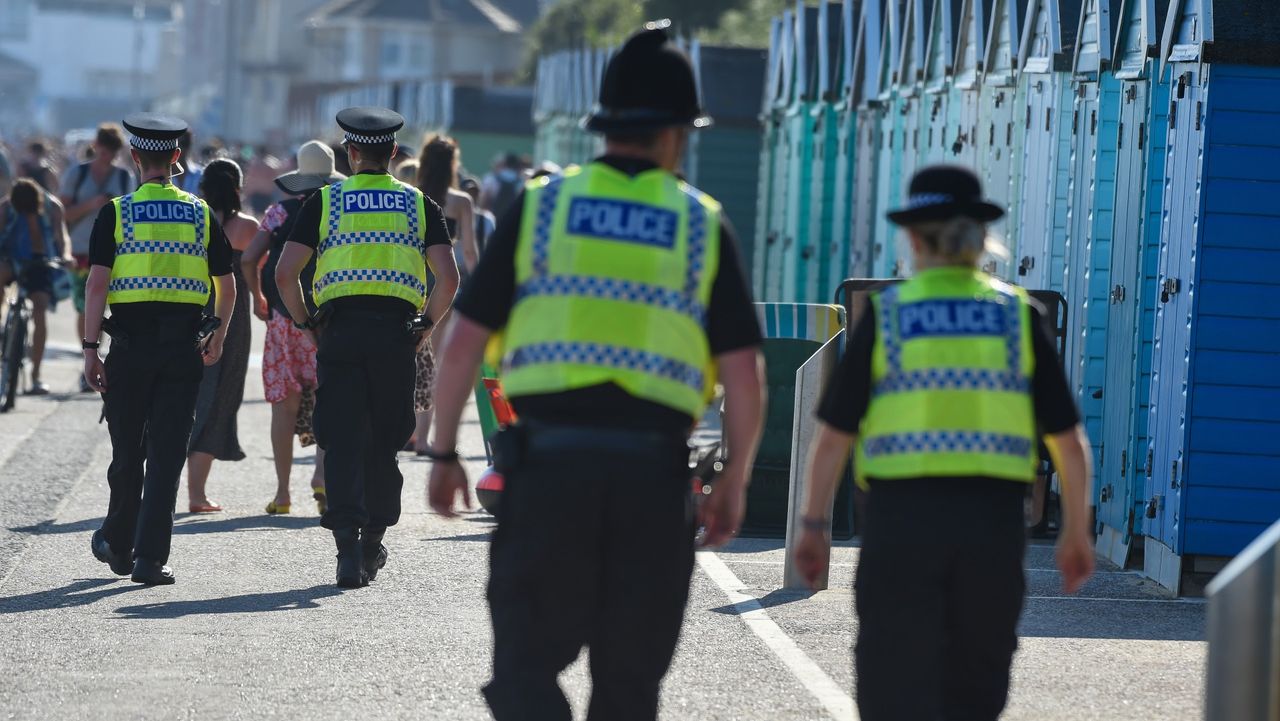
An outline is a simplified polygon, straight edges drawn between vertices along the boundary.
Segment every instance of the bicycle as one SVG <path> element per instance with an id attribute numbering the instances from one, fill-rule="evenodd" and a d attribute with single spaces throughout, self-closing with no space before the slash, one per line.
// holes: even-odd
<path id="1" fill-rule="evenodd" d="M 16 293 L 6 303 L 6 311 L 3 330 L 0 334 L 0 413 L 9 412 L 14 408 L 19 384 L 24 381 L 22 369 L 28 355 L 30 336 L 29 330 L 33 312 L 24 283 L 18 282 L 23 269 L 15 264 L 13 283 L 17 285 Z"/>

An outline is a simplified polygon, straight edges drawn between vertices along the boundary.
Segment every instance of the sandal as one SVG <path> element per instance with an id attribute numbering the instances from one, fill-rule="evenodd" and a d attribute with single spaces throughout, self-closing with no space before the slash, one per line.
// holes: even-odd
<path id="1" fill-rule="evenodd" d="M 198 504 L 189 504 L 189 512 L 193 514 L 205 514 L 222 512 L 225 509 L 214 501 L 208 501 L 210 502 Z"/>
<path id="2" fill-rule="evenodd" d="M 323 487 L 313 487 L 313 499 L 316 500 L 318 513 L 323 516 L 327 509 L 327 500 L 326 489 Z"/>
<path id="3" fill-rule="evenodd" d="M 265 511 L 268 515 L 285 514 L 289 514 L 291 511 L 291 504 L 276 504 L 274 500 L 267 504 Z"/>

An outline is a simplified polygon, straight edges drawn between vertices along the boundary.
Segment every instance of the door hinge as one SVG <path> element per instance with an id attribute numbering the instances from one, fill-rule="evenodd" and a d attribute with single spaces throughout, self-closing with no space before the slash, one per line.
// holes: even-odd
<path id="1" fill-rule="evenodd" d="M 1111 293 L 1111 304 L 1117 304 L 1123 302 L 1127 291 L 1123 285 L 1117 284 L 1113 289 Z"/>
<path id="2" fill-rule="evenodd" d="M 1138 149 L 1142 150 L 1144 146 L 1145 122 L 1141 122 L 1139 127 L 1137 139 L 1138 141 Z"/>
<path id="3" fill-rule="evenodd" d="M 1097 110 L 1091 110 L 1090 127 L 1090 135 L 1096 135 L 1097 123 Z"/>
<path id="4" fill-rule="evenodd" d="M 1011 146 L 1012 142 L 1012 122 L 1007 124 L 1006 133 L 1006 147 Z"/>
<path id="5" fill-rule="evenodd" d="M 1153 472 L 1153 449 L 1149 448 L 1144 469 L 1144 473 L 1149 479 Z"/>
<path id="6" fill-rule="evenodd" d="M 1118 143 L 1118 149 L 1123 149 L 1124 135 L 1124 124 L 1122 121 L 1119 125 L 1119 134 L 1117 139 Z"/>
<path id="7" fill-rule="evenodd" d="M 1178 460 L 1173 460 L 1171 467 L 1171 471 L 1170 488 L 1179 488 L 1178 471 Z"/>
<path id="8" fill-rule="evenodd" d="M 1202 126 L 1203 101 L 1197 101 L 1196 106 L 1195 129 L 1200 130 Z"/>
<path id="9" fill-rule="evenodd" d="M 991 123 L 989 133 L 989 146 L 994 146 L 994 134 L 995 130 L 994 127 L 994 123 Z"/>
<path id="10" fill-rule="evenodd" d="M 1031 107 L 1029 104 L 1026 108 L 1026 115 L 1025 126 L 1028 130 L 1030 128 L 1031 120 Z"/>
<path id="11" fill-rule="evenodd" d="M 1166 277 L 1161 286 L 1161 302 L 1165 303 L 1169 302 L 1171 296 L 1180 292 L 1180 280 L 1177 278 Z"/>
<path id="12" fill-rule="evenodd" d="M 1125 478 L 1127 471 L 1127 448 L 1122 450 L 1120 472 L 1121 478 Z"/>
<path id="13" fill-rule="evenodd" d="M 1046 111 L 1045 131 L 1047 132 L 1051 130 L 1052 108 L 1047 106 Z"/>
<path id="14" fill-rule="evenodd" d="M 1147 519 L 1156 519 L 1161 496 L 1157 495 L 1149 499 L 1146 505 L 1145 514 Z"/>
<path id="15" fill-rule="evenodd" d="M 1178 106 L 1176 101 L 1170 104 L 1169 121 L 1169 128 L 1172 129 L 1176 127 L 1177 110 Z"/>
<path id="16" fill-rule="evenodd" d="M 1072 135 L 1076 135 L 1078 131 L 1079 111 L 1078 109 L 1073 111 L 1072 130 Z M 1049 130 L 1048 123 L 1046 123 L 1046 131 Z"/>

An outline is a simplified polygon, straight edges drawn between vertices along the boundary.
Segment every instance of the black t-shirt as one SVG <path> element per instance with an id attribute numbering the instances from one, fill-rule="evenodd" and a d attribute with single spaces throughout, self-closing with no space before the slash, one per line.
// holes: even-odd
<path id="1" fill-rule="evenodd" d="M 871 393 L 872 357 L 876 334 L 874 314 L 869 308 L 858 320 L 846 345 L 846 352 L 834 376 L 825 391 L 817 413 L 818 417 L 830 426 L 847 433 L 856 433 L 869 405 Z M 1071 429 L 1079 422 L 1079 415 L 1041 306 L 1034 300 L 1030 302 L 1032 318 L 1032 344 L 1034 363 L 1031 390 L 1038 432 L 1042 434 L 1055 434 Z"/>
<path id="2" fill-rule="evenodd" d="M 103 205 L 96 217 L 90 236 L 89 258 L 90 264 L 111 268 L 114 264 L 116 249 L 115 233 L 116 229 L 115 207 L 113 203 Z M 210 276 L 217 277 L 232 274 L 232 248 L 219 222 L 211 213 L 209 226 L 207 230 L 208 240 L 207 259 Z M 113 316 L 127 315 L 138 316 L 178 312 L 186 314 L 198 312 L 201 308 L 192 304 L 160 302 L 141 302 L 137 303 L 117 304 L 111 308 Z"/>
<path id="3" fill-rule="evenodd" d="M 524 396 L 512 401 L 517 414 L 546 422 L 670 431 L 687 431 L 691 421 L 687 415 L 666 406 L 636 398 L 612 383 L 572 391 Z M 515 303 L 516 287 L 515 257 L 523 215 L 524 199 L 522 195 L 500 219 L 494 232 L 488 239 L 477 267 L 463 287 L 455 304 L 457 312 L 493 331 L 505 327 Z M 720 250 L 706 322 L 706 332 L 712 356 L 761 345 L 762 338 L 749 287 L 738 256 L 736 234 L 722 213 L 720 232 Z M 633 176 L 658 167 L 644 160 L 606 156 L 597 160 Z"/>
<path id="4" fill-rule="evenodd" d="M 323 198 L 318 191 L 308 198 L 303 204 L 288 241 L 303 244 L 314 251 L 318 248 L 322 222 Z M 425 249 L 435 245 L 451 245 L 450 235 L 446 225 L 443 212 L 435 202 L 423 194 L 425 221 L 422 231 Z M 334 307 L 357 308 L 368 310 L 399 313 L 412 304 L 398 298 L 378 296 L 348 296 L 333 300 Z M 384 175 L 387 173 L 365 170 L 360 175 Z M 408 312 L 417 311 L 416 306 Z"/>

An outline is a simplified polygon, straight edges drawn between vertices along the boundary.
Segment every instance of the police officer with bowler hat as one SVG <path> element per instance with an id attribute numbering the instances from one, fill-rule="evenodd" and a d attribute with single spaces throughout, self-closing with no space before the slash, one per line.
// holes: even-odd
<path id="1" fill-rule="evenodd" d="M 732 234 L 719 203 L 676 176 L 691 131 L 711 124 L 701 111 L 690 60 L 670 42 L 662 22 L 634 35 L 610 61 L 587 129 L 605 135 L 606 155 L 584 166 L 530 181 L 521 200 L 503 218 L 460 297 L 440 357 L 428 503 L 438 512 L 452 517 L 458 495 L 470 506 L 468 481 L 454 449 L 460 416 L 487 343 L 496 334 L 505 391 L 521 420 L 496 439 L 497 465 L 506 482 L 492 547 L 488 596 L 494 633 L 493 677 L 483 691 L 495 718 L 569 720 L 572 714 L 556 677 L 587 645 L 594 688 L 587 717 L 596 721 L 653 720 L 657 714 L 661 681 L 669 667 L 682 624 L 694 558 L 696 519 L 690 483 L 688 438 L 719 381 L 725 390 L 725 431 L 730 455 L 726 468 L 700 509 L 706 545 L 717 546 L 736 534 L 743 515 L 745 488 L 760 433 L 763 391 L 760 332 Z"/>
<path id="2" fill-rule="evenodd" d="M 356 106 L 337 113 L 353 175 L 323 188 L 304 203 L 293 231 L 281 252 L 275 275 L 280 295 L 297 327 L 318 336 L 316 409 L 313 418 L 318 443 L 323 449 L 328 503 L 320 523 L 333 532 L 337 548 L 337 585 L 348 589 L 368 584 L 388 560 L 388 551 L 382 543 L 386 529 L 399 521 L 403 480 L 395 456 L 414 432 L 413 395 L 416 345 L 429 342 L 431 329 L 445 318 L 457 287 L 458 274 L 443 215 L 439 207 L 417 189 L 394 178 L 386 169 L 397 148 L 395 135 L 405 119 L 390 109 Z M 298 278 L 315 253 L 314 298 L 319 310 L 310 317 Z M 427 267 L 435 273 L 436 283 L 428 299 Z"/>
<path id="3" fill-rule="evenodd" d="M 1064 521 L 1056 555 L 1066 591 L 1073 594 L 1092 573 L 1094 560 L 1087 508 L 1091 470 L 1087 439 L 1041 309 L 1022 289 L 1008 285 L 975 268 L 988 236 L 986 226 L 1005 211 L 982 198 L 979 180 L 967 168 L 935 165 L 917 172 L 910 185 L 908 207 L 887 214 L 908 233 L 917 271 L 914 277 L 877 295 L 852 332 L 845 356 L 819 407 L 820 430 L 813 444 L 802 529 L 795 551 L 798 568 L 812 583 L 828 564 L 830 515 L 837 480 L 856 443 L 855 473 L 868 498 L 855 586 L 859 631 L 855 654 L 858 706 L 864 721 L 995 720 L 1005 705 L 1023 595 L 1024 496 L 1036 476 L 1038 435 L 1043 435 L 1062 481 Z"/>
<path id="4" fill-rule="evenodd" d="M 212 365 L 220 358 L 227 325 L 235 301 L 231 247 L 215 217 L 204 201 L 173 186 L 172 179 L 180 152 L 177 142 L 188 126 L 177 118 L 140 112 L 123 120 L 143 183 L 138 189 L 103 206 L 96 219 L 90 238 L 90 270 L 86 287 L 84 374 L 89 386 L 103 394 L 113 454 L 108 471 L 110 498 L 106 519 L 91 540 L 92 553 L 118 575 L 131 575 L 133 581 L 146 584 L 173 584 L 176 576 L 166 564 L 170 553 L 174 505 L 191 429 L 203 365 Z M 113 339 L 105 364 L 99 354 L 99 339 L 104 326 Z M 213 281 L 216 318 L 203 317 Z M 102 318 L 108 304 L 112 314 L 107 322 Z"/>

